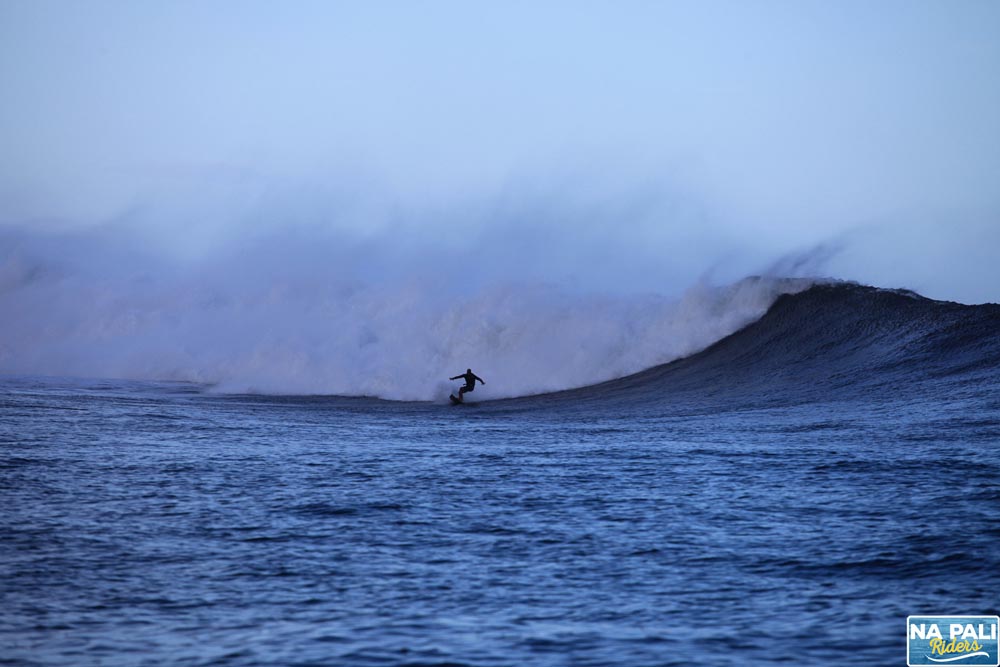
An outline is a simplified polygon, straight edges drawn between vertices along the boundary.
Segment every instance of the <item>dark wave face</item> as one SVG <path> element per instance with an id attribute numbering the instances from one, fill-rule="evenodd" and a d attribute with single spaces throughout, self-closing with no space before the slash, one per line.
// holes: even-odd
<path id="1" fill-rule="evenodd" d="M 550 400 L 655 404 L 665 409 L 764 407 L 863 397 L 869 399 L 938 395 L 952 397 L 987 395 L 1000 385 L 1000 304 L 968 305 L 930 300 L 911 292 L 837 283 L 816 285 L 804 291 L 780 296 L 762 318 L 694 355 L 620 379 L 546 397 Z"/>

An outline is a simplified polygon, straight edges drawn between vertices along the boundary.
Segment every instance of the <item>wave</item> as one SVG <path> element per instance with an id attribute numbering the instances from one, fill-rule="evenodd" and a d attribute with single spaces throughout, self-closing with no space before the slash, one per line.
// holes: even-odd
<path id="1" fill-rule="evenodd" d="M 1000 385 L 1000 304 L 967 305 L 931 300 L 910 291 L 883 289 L 850 283 L 821 282 L 801 290 L 779 296 L 762 317 L 695 354 L 622 378 L 553 397 L 585 402 L 591 400 L 668 404 L 688 406 L 766 407 L 845 398 L 871 399 L 919 395 L 958 400 L 994 396 Z"/>
<path id="2" fill-rule="evenodd" d="M 222 249 L 201 259 L 165 257 L 131 230 L 110 228 L 102 232 L 51 234 L 3 232 L 0 243 L 0 373 L 193 382 L 208 385 L 216 392 L 364 396 L 401 400 L 445 400 L 455 385 L 446 379 L 471 367 L 489 383 L 475 391 L 479 401 L 575 390 L 573 400 L 714 401 L 751 405 L 797 402 L 863 390 L 895 392 L 917 390 L 935 381 L 966 383 L 977 377 L 994 378 L 1000 365 L 998 305 L 969 306 L 930 300 L 913 293 L 807 279 L 753 277 L 723 287 L 700 282 L 677 298 L 655 293 L 656 285 L 636 286 L 654 293 L 599 294 L 542 281 L 512 282 L 496 274 L 487 282 L 455 284 L 452 272 L 436 271 L 427 263 L 479 256 L 469 248 L 438 255 L 424 247 L 407 252 L 403 238 L 392 243 L 296 228 L 239 242 L 228 238 Z"/>

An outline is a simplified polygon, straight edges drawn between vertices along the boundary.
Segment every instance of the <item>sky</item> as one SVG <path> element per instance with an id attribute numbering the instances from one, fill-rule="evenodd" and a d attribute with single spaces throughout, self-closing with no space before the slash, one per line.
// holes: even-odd
<path id="1" fill-rule="evenodd" d="M 357 283 L 426 285 L 423 296 L 446 289 L 469 297 L 512 283 L 552 286 L 577 293 L 678 296 L 700 283 L 725 284 L 753 274 L 835 277 L 971 303 L 1000 300 L 1000 4 L 990 1 L 516 2 L 149 1 L 3 0 L 0 6 L 0 289 L 9 291 L 40 275 L 58 275 L 131 294 L 136 281 L 217 275 Z"/>
<path id="2" fill-rule="evenodd" d="M 155 206 L 238 225 L 248 198 L 308 199 L 335 209 L 346 191 L 382 209 L 388 200 L 418 216 L 515 197 L 592 210 L 598 201 L 627 217 L 629 208 L 663 217 L 660 228 L 710 224 L 736 248 L 753 245 L 788 251 L 882 225 L 971 225 L 971 234 L 994 234 L 1000 197 L 1000 9 L 996 2 L 366 2 L 67 2 L 4 0 L 0 13 L 0 222 L 100 223 L 139 206 Z M 696 212 L 697 220 L 672 221 L 670 208 Z"/>

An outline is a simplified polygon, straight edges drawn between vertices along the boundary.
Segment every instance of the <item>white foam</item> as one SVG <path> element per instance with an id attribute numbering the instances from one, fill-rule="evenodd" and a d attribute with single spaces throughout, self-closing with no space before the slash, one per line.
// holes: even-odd
<path id="1" fill-rule="evenodd" d="M 697 351 L 761 316 L 779 294 L 805 289 L 807 280 L 747 279 L 730 286 L 694 285 L 680 299 L 657 295 L 599 295 L 542 284 L 497 283 L 464 290 L 449 290 L 447 280 L 401 275 L 392 280 L 364 280 L 354 270 L 318 269 L 315 260 L 295 262 L 309 253 L 280 249 L 275 257 L 258 250 L 193 267 L 136 258 L 134 246 L 126 249 L 130 262 L 98 242 L 89 262 L 59 260 L 65 256 L 48 248 L 39 264 L 39 252 L 7 255 L 0 273 L 0 310 L 4 323 L 0 345 L 0 372 L 213 382 L 217 391 L 357 395 L 408 400 L 444 400 L 457 383 L 446 379 L 471 367 L 488 382 L 476 390 L 476 398 L 498 398 L 567 389 L 626 375 Z"/>

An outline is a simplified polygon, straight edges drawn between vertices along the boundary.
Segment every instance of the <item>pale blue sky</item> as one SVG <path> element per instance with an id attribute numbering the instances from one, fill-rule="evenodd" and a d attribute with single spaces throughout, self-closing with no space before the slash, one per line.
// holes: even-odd
<path id="1" fill-rule="evenodd" d="M 2 0 L 0 15 L 0 222 L 12 224 L 49 219 L 92 224 L 154 199 L 167 207 L 214 182 L 238 192 L 243 213 L 254 195 L 311 183 L 390 194 L 403 207 L 504 196 L 525 186 L 542 199 L 580 187 L 609 193 L 661 191 L 703 209 L 736 246 L 744 239 L 768 240 L 784 250 L 872 224 L 902 224 L 910 218 L 978 221 L 979 243 L 995 241 L 1000 200 L 1000 2 L 768 2 L 134 2 Z M 230 206 L 193 198 L 185 210 Z"/>

